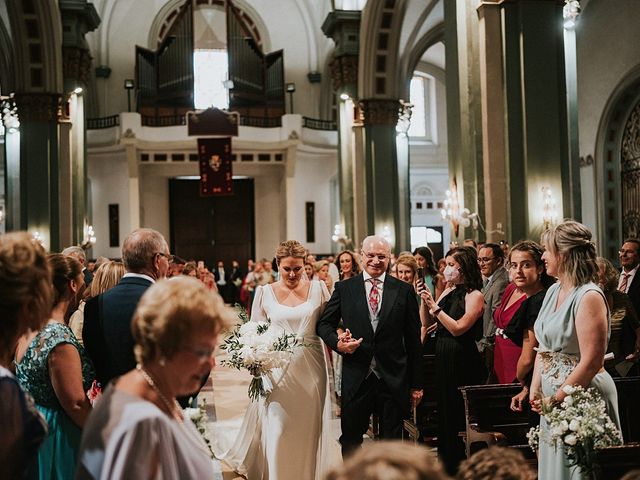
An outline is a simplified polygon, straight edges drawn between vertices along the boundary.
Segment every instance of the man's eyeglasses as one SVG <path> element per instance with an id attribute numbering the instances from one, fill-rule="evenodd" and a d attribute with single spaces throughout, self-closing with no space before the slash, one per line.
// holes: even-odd
<path id="1" fill-rule="evenodd" d="M 174 255 L 168 254 L 166 254 L 162 252 L 156 252 L 156 254 L 161 256 L 167 259 L 169 263 L 173 262 L 174 258 Z"/>
<path id="2" fill-rule="evenodd" d="M 376 259 L 377 258 L 380 262 L 384 262 L 385 261 L 389 258 L 387 255 L 370 253 L 363 252 L 363 253 L 367 259 L 372 260 Z"/>
<path id="3" fill-rule="evenodd" d="M 635 254 L 637 253 L 636 250 L 627 250 L 621 249 L 618 251 L 619 255 L 631 254 Z"/>
<path id="4" fill-rule="evenodd" d="M 478 259 L 478 263 L 481 264 L 483 264 L 491 262 L 496 257 L 479 257 Z"/>

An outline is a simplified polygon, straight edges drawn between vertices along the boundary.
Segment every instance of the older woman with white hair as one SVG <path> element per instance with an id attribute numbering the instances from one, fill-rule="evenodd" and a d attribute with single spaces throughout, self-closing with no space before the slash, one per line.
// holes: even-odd
<path id="1" fill-rule="evenodd" d="M 132 330 L 135 342 L 136 367 L 110 384 L 88 421 L 83 435 L 76 479 L 146 478 L 214 478 L 213 466 L 209 450 L 190 420 L 186 419 L 176 401 L 176 396 L 187 395 L 199 388 L 202 377 L 215 365 L 214 354 L 220 331 L 236 319 L 233 310 L 225 306 L 219 295 L 209 290 L 199 280 L 184 276 L 158 282 L 148 289 L 141 299 L 132 322 Z"/>

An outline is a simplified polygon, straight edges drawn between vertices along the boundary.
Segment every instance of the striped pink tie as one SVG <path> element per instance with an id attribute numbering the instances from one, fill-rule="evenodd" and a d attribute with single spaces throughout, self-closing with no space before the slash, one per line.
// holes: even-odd
<path id="1" fill-rule="evenodd" d="M 618 290 L 623 293 L 626 293 L 628 284 L 628 279 L 630 275 L 627 273 L 623 272 L 622 274 L 623 278 Z"/>

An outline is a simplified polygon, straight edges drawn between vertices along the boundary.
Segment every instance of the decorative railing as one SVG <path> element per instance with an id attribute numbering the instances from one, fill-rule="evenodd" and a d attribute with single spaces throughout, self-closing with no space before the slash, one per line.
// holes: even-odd
<path id="1" fill-rule="evenodd" d="M 315 119 L 307 117 L 303 117 L 303 121 L 302 126 L 306 128 L 317 130 L 333 131 L 337 130 L 337 125 L 335 121 L 324 120 L 320 119 Z"/>
<path id="2" fill-rule="evenodd" d="M 282 126 L 282 121 L 281 117 L 264 117 L 244 116 L 240 116 L 240 125 L 245 126 L 261 128 L 276 128 Z"/>
<path id="3" fill-rule="evenodd" d="M 120 125 L 120 114 L 110 116 L 106 117 L 94 118 L 88 118 L 86 121 L 86 127 L 88 130 L 103 129 L 115 127 Z"/>
<path id="4" fill-rule="evenodd" d="M 151 127 L 158 127 L 177 126 L 186 125 L 186 119 L 185 115 L 152 116 L 141 115 L 141 125 Z"/>

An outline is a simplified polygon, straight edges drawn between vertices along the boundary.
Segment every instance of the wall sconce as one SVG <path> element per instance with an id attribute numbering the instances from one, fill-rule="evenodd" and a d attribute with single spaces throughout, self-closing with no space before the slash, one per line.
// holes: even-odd
<path id="1" fill-rule="evenodd" d="M 81 246 L 85 250 L 91 248 L 96 242 L 96 238 L 94 228 L 92 225 L 85 224 L 83 231 L 83 240 Z"/>
<path id="2" fill-rule="evenodd" d="M 580 4 L 578 0 L 565 0 L 565 4 L 563 8 L 563 25 L 565 29 L 571 29 L 575 28 L 579 14 L 580 14 L 581 10 Z"/>
<path id="3" fill-rule="evenodd" d="M 290 101 L 290 112 L 292 115 L 293 111 L 293 94 L 296 90 L 296 86 L 295 83 L 287 83 L 285 88 L 286 88 L 287 93 L 289 93 Z"/>
<path id="4" fill-rule="evenodd" d="M 343 245 L 345 249 L 349 248 L 351 245 L 351 240 L 344 232 L 344 227 L 337 223 L 334 227 L 334 232 L 332 236 L 332 241 Z"/>
<path id="5" fill-rule="evenodd" d="M 125 79 L 124 82 L 124 88 L 127 92 L 128 110 L 128 112 L 131 112 L 131 92 L 135 87 L 135 83 L 133 79 Z"/>
<path id="6" fill-rule="evenodd" d="M 460 226 L 466 228 L 470 226 L 475 230 L 481 227 L 484 231 L 479 215 L 466 208 L 460 208 L 457 197 L 451 190 L 446 190 L 446 198 L 443 202 L 443 209 L 441 209 L 441 218 L 450 222 L 454 230 L 456 236 L 458 235 Z"/>
<path id="7" fill-rule="evenodd" d="M 543 202 L 542 207 L 543 229 L 547 230 L 556 223 L 558 214 L 557 215 L 556 203 L 555 199 L 553 195 L 550 187 L 545 186 L 541 188 Z"/>

